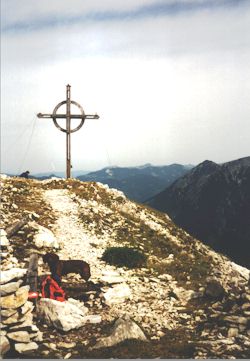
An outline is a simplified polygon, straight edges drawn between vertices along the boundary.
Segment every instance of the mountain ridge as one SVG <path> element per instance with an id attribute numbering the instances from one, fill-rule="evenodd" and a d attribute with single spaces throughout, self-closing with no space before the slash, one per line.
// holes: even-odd
<path id="1" fill-rule="evenodd" d="M 173 220 L 179 225 L 195 236 L 216 249 L 227 254 L 242 264 L 249 266 L 248 251 L 250 254 L 250 226 L 246 216 L 250 211 L 250 157 L 245 157 L 240 159 L 220 164 L 209 161 L 205 161 L 192 169 L 189 173 L 178 179 L 169 187 L 154 197 L 147 201 L 147 204 L 160 210 L 168 213 Z"/>
<path id="2" fill-rule="evenodd" d="M 189 171 L 190 167 L 178 164 L 174 164 L 163 166 L 154 166 L 150 164 L 144 164 L 146 165 L 135 167 L 106 167 L 98 171 L 88 173 L 88 174 L 76 177 L 82 181 L 95 181 L 107 184 L 111 187 L 116 188 L 122 191 L 130 198 L 136 201 L 143 202 L 148 198 L 156 194 L 174 181 L 179 177 Z"/>

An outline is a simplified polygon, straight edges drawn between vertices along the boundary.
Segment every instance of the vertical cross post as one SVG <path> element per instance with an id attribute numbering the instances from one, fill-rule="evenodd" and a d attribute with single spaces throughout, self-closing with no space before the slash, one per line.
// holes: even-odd
<path id="1" fill-rule="evenodd" d="M 66 90 L 66 177 L 69 178 L 71 177 L 71 139 L 70 130 L 71 126 L 70 122 L 71 122 L 70 114 L 71 94 L 70 90 L 71 86 L 69 85 L 67 85 Z"/>

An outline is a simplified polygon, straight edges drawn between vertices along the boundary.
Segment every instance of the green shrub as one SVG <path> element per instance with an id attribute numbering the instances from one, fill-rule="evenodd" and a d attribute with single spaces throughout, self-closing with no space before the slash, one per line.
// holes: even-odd
<path id="1" fill-rule="evenodd" d="M 142 253 L 136 249 L 128 247 L 111 247 L 106 249 L 102 257 L 103 260 L 108 263 L 112 265 L 115 265 L 121 267 L 125 266 L 126 267 L 131 268 L 142 267 L 146 260 L 146 256 Z"/>

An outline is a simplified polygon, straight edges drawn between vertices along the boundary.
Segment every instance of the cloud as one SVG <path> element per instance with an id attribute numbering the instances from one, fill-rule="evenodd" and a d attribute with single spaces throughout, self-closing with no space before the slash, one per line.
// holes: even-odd
<path id="1" fill-rule="evenodd" d="M 185 0 L 151 1 L 153 0 L 121 1 L 108 0 L 100 2 L 96 0 L 92 1 L 68 0 L 54 0 L 53 2 L 46 0 L 39 2 L 32 0 L 23 0 L 21 9 L 17 12 L 13 10 L 18 6 L 18 0 L 4 0 L 2 6 L 2 13 L 5 15 L 2 20 L 2 32 L 39 30 L 64 25 L 82 24 L 88 22 L 126 21 L 144 18 L 151 18 L 161 16 L 171 16 L 188 12 L 210 10 L 224 8 L 234 8 L 246 4 L 248 0 Z"/>
<path id="2" fill-rule="evenodd" d="M 2 64 L 3 68 L 12 66 L 16 67 L 20 66 L 24 69 L 33 66 L 37 67 L 77 58 L 103 56 L 134 58 L 141 57 L 151 58 L 158 57 L 171 57 L 191 54 L 220 57 L 228 53 L 242 57 L 249 52 L 250 34 L 249 30 L 250 12 L 243 9 L 237 9 L 237 11 L 220 11 L 213 13 L 204 12 L 197 14 L 181 15 L 176 18 L 142 19 L 132 22 L 114 22 L 65 26 L 51 30 L 47 29 L 37 32 L 2 35 Z"/>

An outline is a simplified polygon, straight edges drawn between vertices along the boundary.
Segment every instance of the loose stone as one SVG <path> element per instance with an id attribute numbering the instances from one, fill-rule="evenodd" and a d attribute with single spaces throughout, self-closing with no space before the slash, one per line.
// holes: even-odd
<path id="1" fill-rule="evenodd" d="M 15 332 L 11 332 L 7 334 L 7 337 L 12 340 L 23 343 L 27 343 L 30 342 L 30 337 L 28 332 L 26 331 L 17 331 Z"/>

